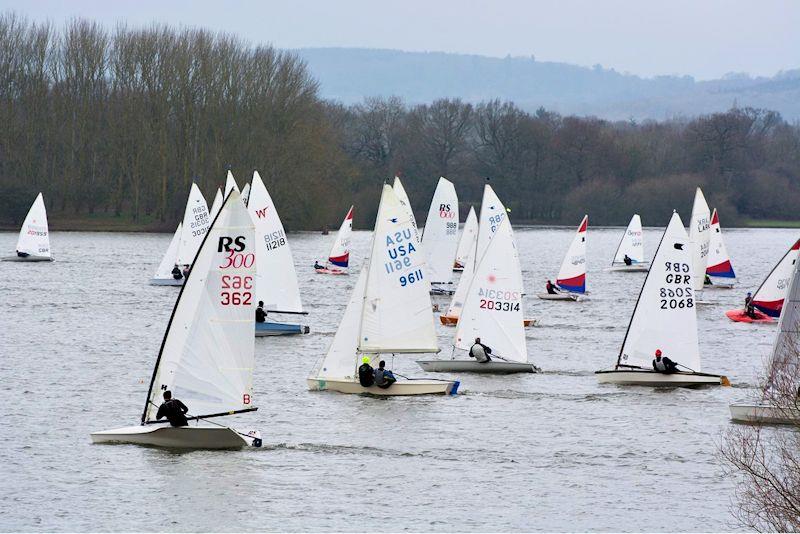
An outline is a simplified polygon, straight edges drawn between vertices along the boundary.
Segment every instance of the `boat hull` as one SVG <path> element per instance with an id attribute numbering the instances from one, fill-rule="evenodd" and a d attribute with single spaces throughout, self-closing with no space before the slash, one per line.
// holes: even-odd
<path id="1" fill-rule="evenodd" d="M 308 378 L 307 383 L 310 391 L 334 391 L 349 394 L 362 394 L 378 396 L 405 396 L 438 394 L 445 395 L 455 395 L 460 384 L 458 381 L 424 380 L 400 380 L 385 390 L 374 386 L 366 388 L 359 383 L 346 380 L 333 380 L 317 378 Z"/>
<path id="2" fill-rule="evenodd" d="M 537 295 L 538 298 L 543 300 L 560 301 L 568 301 L 575 302 L 579 300 L 579 295 L 575 293 L 563 292 L 559 293 L 553 294 L 546 293 Z"/>
<path id="3" fill-rule="evenodd" d="M 775 319 L 757 310 L 755 312 L 756 318 L 753 318 L 745 314 L 744 310 L 738 309 L 725 311 L 725 315 L 734 322 L 751 323 L 776 323 Z"/>
<path id="4" fill-rule="evenodd" d="M 157 286 L 170 286 L 179 287 L 183 285 L 184 278 L 179 279 L 169 278 L 170 279 L 164 278 L 165 279 L 156 278 L 152 278 L 149 283 L 150 285 Z"/>
<path id="5" fill-rule="evenodd" d="M 432 285 L 430 291 L 431 296 L 432 295 L 452 296 L 455 292 L 454 290 L 444 288 L 444 287 Z"/>
<path id="6" fill-rule="evenodd" d="M 726 282 L 713 280 L 711 284 L 705 284 L 703 289 L 733 289 L 735 285 L 735 282 Z"/>
<path id="7" fill-rule="evenodd" d="M 537 369 L 533 364 L 528 363 L 499 361 L 495 359 L 487 363 L 479 363 L 475 361 L 461 360 L 419 360 L 416 362 L 425 372 L 464 372 L 490 374 L 536 373 Z"/>
<path id="8" fill-rule="evenodd" d="M 10 256 L 8 257 L 3 257 L 1 261 L 16 262 L 50 262 L 55 261 L 53 257 L 27 256 L 28 257 Z"/>
<path id="9" fill-rule="evenodd" d="M 346 275 L 350 274 L 346 271 L 338 269 L 328 269 L 325 268 L 321 269 L 314 269 L 317 274 L 340 275 Z"/>
<path id="10" fill-rule="evenodd" d="M 255 328 L 255 336 L 260 337 L 286 335 L 293 335 L 308 334 L 310 330 L 309 326 L 297 324 L 289 323 L 272 322 L 268 321 L 263 323 L 256 323 Z"/>
<path id="11" fill-rule="evenodd" d="M 236 449 L 248 446 L 260 446 L 260 436 L 254 431 L 251 436 L 244 436 L 231 428 L 222 426 L 197 426 L 175 427 L 164 425 L 140 425 L 95 432 L 91 433 L 92 443 L 113 444 L 133 444 L 158 447 L 190 449 Z"/>
<path id="12" fill-rule="evenodd" d="M 607 271 L 614 272 L 648 272 L 650 267 L 649 263 L 639 263 L 630 265 L 626 265 L 624 264 L 616 264 L 611 266 Z"/>
<path id="13" fill-rule="evenodd" d="M 448 326 L 456 326 L 458 322 L 458 317 L 449 316 L 445 315 L 440 315 L 439 317 L 441 325 Z M 537 319 L 523 319 L 523 327 L 531 327 L 537 325 Z"/>
<path id="14" fill-rule="evenodd" d="M 800 410 L 796 409 L 780 409 L 772 405 L 756 403 L 738 403 L 730 405 L 731 419 L 735 422 L 741 423 L 760 424 L 795 425 L 800 425 Z"/>
<path id="15" fill-rule="evenodd" d="M 602 384 L 633 385 L 661 387 L 689 387 L 711 385 L 731 385 L 725 376 L 704 373 L 680 372 L 668 374 L 643 369 L 641 370 L 605 370 L 596 372 L 598 382 Z"/>

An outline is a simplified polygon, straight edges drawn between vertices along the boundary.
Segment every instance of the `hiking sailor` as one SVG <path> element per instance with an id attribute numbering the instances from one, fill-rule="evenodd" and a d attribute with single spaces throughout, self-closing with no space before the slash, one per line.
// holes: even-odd
<path id="1" fill-rule="evenodd" d="M 475 342 L 469 351 L 469 356 L 476 359 L 478 363 L 487 363 L 491 361 L 490 355 L 492 351 L 491 348 L 481 343 L 479 337 L 475 337 Z"/>
<path id="2" fill-rule="evenodd" d="M 655 358 L 652 362 L 653 368 L 656 372 L 667 374 L 678 372 L 677 364 L 665 356 L 662 356 L 662 352 L 659 348 L 655 352 Z"/>

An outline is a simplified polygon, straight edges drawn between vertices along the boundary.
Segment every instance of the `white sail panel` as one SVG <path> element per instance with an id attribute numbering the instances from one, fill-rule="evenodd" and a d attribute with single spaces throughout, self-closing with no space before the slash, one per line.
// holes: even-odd
<path id="1" fill-rule="evenodd" d="M 179 265 L 191 265 L 202 241 L 211 223 L 206 202 L 197 185 L 193 182 L 185 210 L 180 241 L 176 260 Z"/>
<path id="2" fill-rule="evenodd" d="M 578 293 L 584 293 L 586 289 L 586 241 L 588 225 L 588 215 L 585 215 L 581 222 L 561 265 L 557 278 L 557 285 L 561 288 L 568 291 Z"/>
<path id="3" fill-rule="evenodd" d="M 477 244 L 477 233 L 473 233 L 470 237 L 472 243 L 463 257 L 464 262 L 462 264 L 464 267 L 455 292 L 447 310 L 446 316 L 456 318 L 460 316 L 475 269 L 474 255 L 476 254 Z"/>
<path id="4" fill-rule="evenodd" d="M 376 221 L 369 261 L 369 268 L 359 335 L 359 351 L 370 353 L 438 352 L 430 295 L 430 283 L 426 277 L 424 256 L 420 249 L 409 213 L 390 186 L 384 185 Z"/>
<path id="5" fill-rule="evenodd" d="M 459 319 L 455 336 L 455 348 L 469 350 L 476 337 L 492 348 L 493 353 L 505 359 L 520 362 L 528 362 L 523 321 L 524 308 L 522 300 L 523 291 L 522 276 L 518 253 L 510 221 L 506 217 L 500 224 L 483 257 L 479 262 L 472 278 L 467 296 Z"/>
<path id="6" fill-rule="evenodd" d="M 28 212 L 23 222 L 17 242 L 16 251 L 39 257 L 51 257 L 48 222 L 45 205 L 41 191 L 35 199 Z"/>
<path id="7" fill-rule="evenodd" d="M 754 306 L 766 314 L 772 317 L 779 317 L 782 309 L 785 296 L 788 289 L 795 263 L 798 257 L 798 251 L 800 251 L 800 240 L 797 240 L 773 269 L 759 287 L 753 295 L 753 302 Z"/>
<path id="8" fill-rule="evenodd" d="M 353 206 L 351 206 L 346 215 L 337 233 L 336 238 L 328 256 L 327 267 L 330 268 L 346 269 L 349 265 L 350 241 L 352 232 Z"/>
<path id="9" fill-rule="evenodd" d="M 249 201 L 249 196 L 251 188 L 251 184 L 247 182 L 241 192 L 241 194 L 242 200 L 245 205 L 247 205 Z"/>
<path id="10" fill-rule="evenodd" d="M 497 196 L 492 188 L 489 184 L 485 184 L 484 189 L 480 212 L 477 245 L 477 251 L 473 261 L 477 262 L 483 257 L 489 242 L 502 221 L 507 217 L 507 212 L 506 208 Z"/>
<path id="11" fill-rule="evenodd" d="M 142 422 L 153 420 L 163 392 L 169 390 L 188 407 L 190 416 L 203 416 L 253 408 L 255 277 L 255 236 L 252 222 L 240 199 L 240 194 L 235 191 L 226 199 L 216 222 L 204 240 L 194 266 L 181 291 L 168 326 L 154 373 Z"/>
<path id="12" fill-rule="evenodd" d="M 422 239 L 426 253 L 427 267 L 427 272 L 431 283 L 449 284 L 452 280 L 452 272 L 458 244 L 458 198 L 454 185 L 444 177 L 440 177 L 429 208 Z"/>
<path id="13" fill-rule="evenodd" d="M 418 229 L 417 224 L 409 198 L 400 179 L 396 176 L 393 183 L 393 189 L 402 206 L 407 210 L 415 232 L 419 241 Z"/>
<path id="14" fill-rule="evenodd" d="M 237 184 L 231 171 L 227 170 L 226 181 L 224 193 L 224 197 L 227 198 L 231 191 L 236 190 L 234 191 L 240 192 Z"/>
<path id="15" fill-rule="evenodd" d="M 727 283 L 731 283 L 735 281 L 735 274 L 722 236 L 718 213 L 715 207 L 712 214 L 710 234 L 709 249 L 706 273 L 712 280 L 716 279 Z"/>
<path id="16" fill-rule="evenodd" d="M 248 210 L 255 224 L 257 241 L 256 248 L 258 263 L 258 280 L 257 301 L 264 301 L 266 310 L 301 313 L 303 310 L 295 267 L 290 247 L 283 225 L 272 200 L 257 170 L 253 175 Z"/>
<path id="17" fill-rule="evenodd" d="M 692 256 L 694 251 L 678 213 L 674 213 L 659 245 L 644 283 L 630 322 L 618 361 L 619 366 L 639 366 L 651 370 L 655 351 L 660 348 L 664 356 L 697 372 L 701 371 L 698 341 L 695 293 L 693 283 Z"/>
<path id="18" fill-rule="evenodd" d="M 212 222 L 217 215 L 222 205 L 223 201 L 223 196 L 221 191 L 218 187 L 214 198 L 210 212 L 210 219 Z"/>
<path id="19" fill-rule="evenodd" d="M 710 239 L 710 210 L 701 189 L 698 187 L 695 195 L 690 223 L 689 236 L 693 244 L 693 255 L 692 259 L 694 287 L 695 291 L 702 291 L 704 286 L 705 274 L 707 265 Z"/>
<path id="20" fill-rule="evenodd" d="M 169 246 L 158 267 L 154 277 L 156 279 L 172 279 L 172 271 L 176 264 L 177 253 L 182 231 L 182 223 L 179 223 L 175 232 L 170 242 Z"/>
<path id="21" fill-rule="evenodd" d="M 462 230 L 456 254 L 456 263 L 463 268 L 467 265 L 464 258 L 468 255 L 472 255 L 477 243 L 478 222 L 474 207 L 470 207 L 469 212 Z"/>
<path id="22" fill-rule="evenodd" d="M 790 402 L 795 402 L 800 380 L 800 327 L 800 265 L 795 261 L 793 266 L 789 284 L 779 320 L 778 330 L 773 347 L 769 362 L 768 374 L 764 392 L 764 397 L 782 401 L 781 396 L 787 394 L 791 395 Z"/>
<path id="23" fill-rule="evenodd" d="M 631 219 L 619 244 L 611 265 L 625 265 L 624 259 L 626 255 L 631 259 L 634 264 L 645 262 L 642 224 L 639 214 L 634 214 Z"/>

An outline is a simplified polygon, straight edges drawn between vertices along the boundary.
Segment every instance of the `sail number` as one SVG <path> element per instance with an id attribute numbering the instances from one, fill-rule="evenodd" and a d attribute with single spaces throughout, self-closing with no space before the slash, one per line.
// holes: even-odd
<path id="1" fill-rule="evenodd" d="M 235 268 L 249 268 L 253 266 L 255 259 L 255 255 L 252 253 L 248 253 L 238 252 L 234 250 L 229 250 L 227 256 L 225 256 L 223 264 L 219 266 L 220 269 Z"/>
<path id="2" fill-rule="evenodd" d="M 484 309 L 500 311 L 519 311 L 519 303 L 496 301 L 481 299 L 480 302 L 480 308 Z"/>
<path id="3" fill-rule="evenodd" d="M 666 273 L 664 279 L 666 287 L 659 288 L 660 308 L 664 310 L 690 308 L 694 307 L 693 294 L 693 290 L 691 286 L 691 268 L 688 263 L 678 262 L 665 262 L 665 267 Z"/>
<path id="4" fill-rule="evenodd" d="M 222 291 L 220 294 L 220 303 L 225 306 L 234 305 L 250 305 L 252 302 L 252 292 L 247 290 L 253 290 L 253 276 L 226 275 L 221 276 L 221 288 L 228 291 Z M 246 290 L 244 291 L 230 291 L 231 290 Z"/>
<path id="5" fill-rule="evenodd" d="M 423 273 L 421 269 L 412 272 L 407 275 L 403 275 L 398 278 L 402 287 L 404 287 L 409 284 L 412 284 L 423 279 Z"/>

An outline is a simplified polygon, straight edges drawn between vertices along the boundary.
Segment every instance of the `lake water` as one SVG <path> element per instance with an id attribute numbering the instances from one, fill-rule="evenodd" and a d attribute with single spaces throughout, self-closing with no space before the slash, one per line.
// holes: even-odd
<path id="1" fill-rule="evenodd" d="M 703 370 L 728 375 L 735 387 L 666 390 L 598 385 L 592 372 L 614 365 L 644 274 L 605 272 L 623 229 L 588 229 L 589 300 L 575 304 L 526 298 L 527 315 L 539 319 L 542 326 L 526 330 L 529 356 L 545 373 L 499 377 L 463 375 L 459 396 L 380 399 L 306 390 L 305 378 L 331 341 L 356 277 L 317 276 L 310 266 L 325 255 L 334 237 L 307 233 L 289 235 L 312 334 L 300 337 L 256 339 L 256 412 L 236 417 L 244 426 L 262 430 L 264 448 L 224 452 L 179 452 L 124 445 L 91 445 L 89 432 L 138 423 L 152 369 L 178 289 L 146 285 L 169 242 L 170 235 L 53 232 L 54 263 L 0 263 L 0 404 L 4 418 L 0 433 L 0 530 L 205 530 L 485 531 L 514 530 L 717 531 L 737 528 L 731 521 L 732 480 L 724 477 L 715 456 L 716 443 L 729 423 L 728 403 L 752 396 L 775 332 L 775 326 L 735 324 L 723 316 L 760 282 L 799 234 L 797 230 L 726 230 L 725 237 L 740 283 L 738 289 L 706 292 L 714 304 L 698 308 Z M 516 232 L 528 295 L 541 290 L 547 277 L 554 278 L 575 229 L 519 228 Z M 358 270 L 369 241 L 368 232 L 355 232 L 353 259 Z M 411 357 L 398 357 L 390 364 L 403 374 L 423 375 Z M 650 258 L 663 230 L 645 230 L 646 257 Z M 0 233 L 1 255 L 14 251 L 16 234 Z M 437 325 L 441 345 L 447 354 L 455 330 Z"/>

